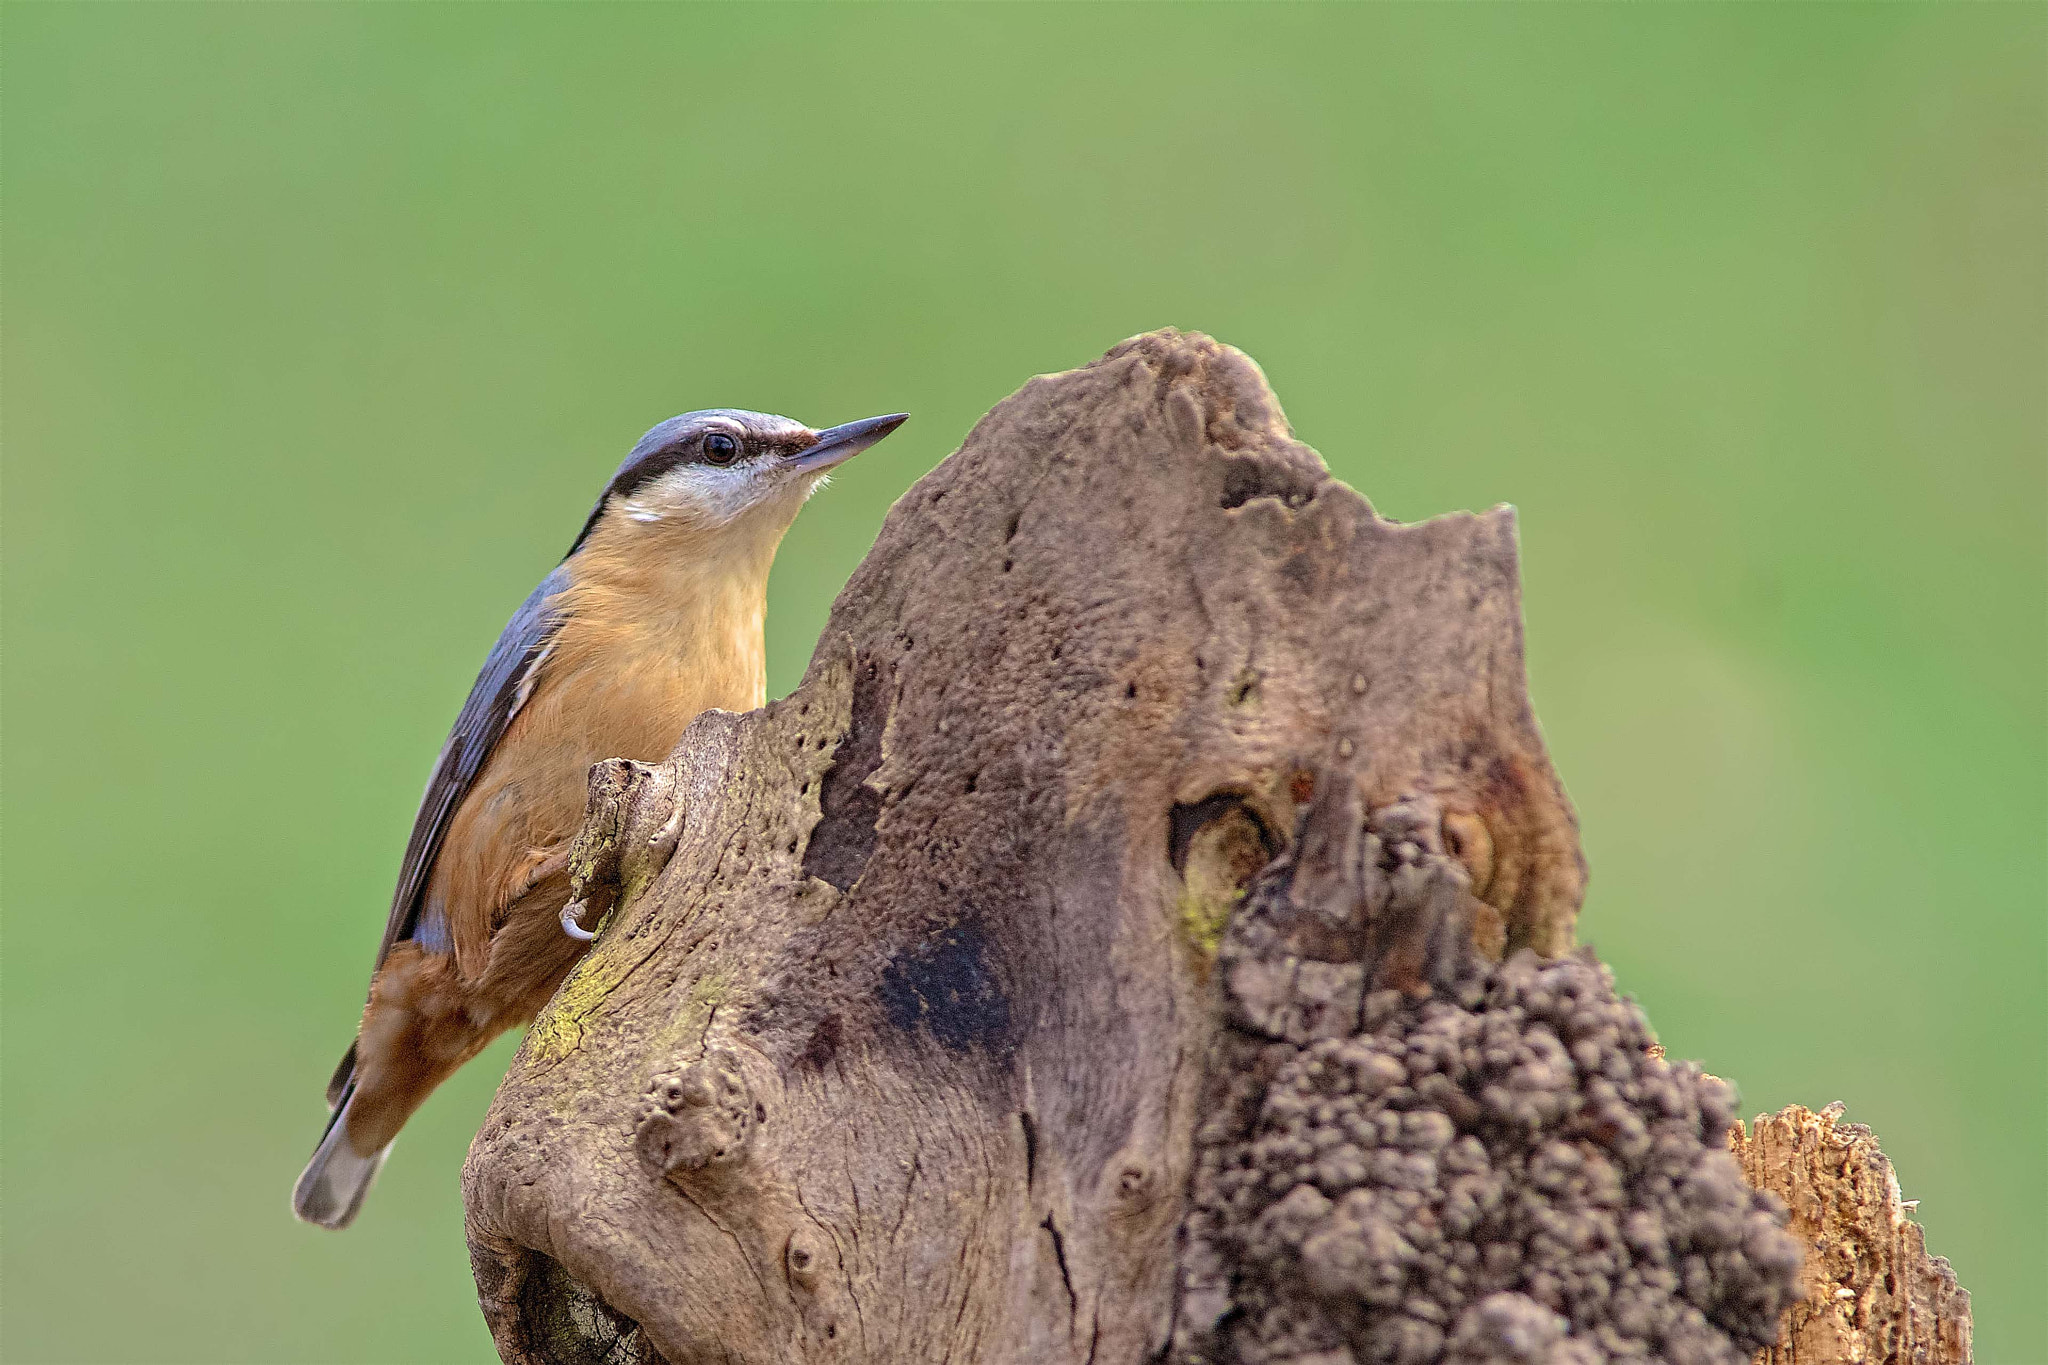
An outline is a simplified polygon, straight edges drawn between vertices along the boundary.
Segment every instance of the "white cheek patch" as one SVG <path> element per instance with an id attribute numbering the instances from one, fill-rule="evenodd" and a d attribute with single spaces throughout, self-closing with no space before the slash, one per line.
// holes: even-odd
<path id="1" fill-rule="evenodd" d="M 626 505 L 627 514 L 640 521 L 655 521 L 668 518 L 710 526 L 725 526 L 775 491 L 775 482 L 747 464 L 722 468 L 698 463 L 676 467 L 650 484 Z"/>

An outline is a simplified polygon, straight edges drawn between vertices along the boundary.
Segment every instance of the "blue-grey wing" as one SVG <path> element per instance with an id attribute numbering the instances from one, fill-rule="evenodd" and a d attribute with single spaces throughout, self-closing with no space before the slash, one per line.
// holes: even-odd
<path id="1" fill-rule="evenodd" d="M 408 842 L 387 925 L 376 959 L 379 968 L 394 945 L 415 936 L 424 892 L 452 818 L 529 695 L 538 666 L 560 623 L 548 601 L 569 586 L 568 570 L 557 567 L 518 608 L 491 651 L 443 747 L 423 795 Z"/>
<path id="2" fill-rule="evenodd" d="M 394 945 L 412 938 L 420 928 L 421 901 L 452 818 L 471 789 L 510 724 L 528 698 L 541 661 L 561 622 L 549 601 L 569 586 L 568 569 L 559 566 L 520 605 L 491 651 L 439 755 L 417 811 L 375 966 L 381 968 Z M 355 1050 L 353 1043 L 330 1081 L 328 1099 L 337 1109 L 354 1074 Z"/>

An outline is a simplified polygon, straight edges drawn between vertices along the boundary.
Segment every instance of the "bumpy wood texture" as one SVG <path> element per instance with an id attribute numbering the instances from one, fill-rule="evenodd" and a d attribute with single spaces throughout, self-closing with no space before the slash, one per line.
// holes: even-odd
<path id="1" fill-rule="evenodd" d="M 700 717 L 665 765 L 600 764 L 574 874 L 595 945 L 527 1035 L 463 1174 L 479 1294 L 503 1358 L 524 1365 L 689 1365 L 697 1361 L 1122 1362 L 1156 1359 L 1176 1337 L 1177 1249 L 1209 1072 L 1226 1054 L 1225 970 L 1292 1020 L 1349 980 L 1257 980 L 1258 962 L 1217 965 L 1231 917 L 1259 870 L 1292 845 L 1319 788 L 1357 828 L 1400 826 L 1457 865 L 1398 905 L 1434 905 L 1487 954 L 1568 949 L 1585 879 L 1573 815 L 1544 752 L 1525 693 L 1514 519 L 1506 508 L 1404 526 L 1381 519 L 1292 435 L 1255 365 L 1205 337 L 1165 332 L 1132 339 L 1086 369 L 1031 380 L 901 499 L 839 601 L 800 688 L 760 711 Z M 1427 935 L 1396 924 L 1373 932 L 1367 981 L 1418 987 Z"/>
<path id="2" fill-rule="evenodd" d="M 1868 1127 L 1841 1122 L 1842 1106 L 1829 1105 L 1818 1114 L 1799 1105 L 1756 1119 L 1748 1132 L 1737 1125 L 1730 1142 L 1750 1184 L 1779 1196 L 1791 1210 L 1791 1229 L 1806 1251 L 1802 1280 L 1805 1298 L 1788 1312 L 1779 1345 L 1760 1354 L 1756 1365 L 1958 1365 L 1971 1359 L 1970 1296 L 1959 1287 L 1947 1260 L 1929 1255 L 1921 1228 L 1910 1220 L 1889 1160 L 1882 1155 Z"/>

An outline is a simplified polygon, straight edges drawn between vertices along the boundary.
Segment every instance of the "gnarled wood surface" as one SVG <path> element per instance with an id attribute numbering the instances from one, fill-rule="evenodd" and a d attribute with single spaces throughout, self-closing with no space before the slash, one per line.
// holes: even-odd
<path id="1" fill-rule="evenodd" d="M 1320 789 L 1357 829 L 1397 826 L 1442 863 L 1418 905 L 1490 956 L 1569 949 L 1585 879 L 1573 815 L 1544 751 L 1526 698 L 1513 515 L 1505 509 L 1405 526 L 1383 520 L 1293 437 L 1254 364 L 1204 337 L 1165 332 L 1132 339 L 1086 369 L 1031 380 L 901 499 L 837 605 L 801 687 L 756 713 L 700 717 L 665 765 L 600 764 L 574 871 L 599 939 L 523 1042 L 463 1174 L 479 1293 L 503 1358 L 528 1365 L 721 1361 L 1141 1361 L 1173 1348 L 1177 1301 L 1199 1288 L 1176 1268 L 1198 1124 L 1230 1026 L 1217 954 L 1247 886 L 1294 838 Z M 1428 923 L 1355 932 L 1361 980 L 1231 958 L 1235 994 L 1266 999 L 1281 1033 L 1367 983 L 1426 990 Z"/>

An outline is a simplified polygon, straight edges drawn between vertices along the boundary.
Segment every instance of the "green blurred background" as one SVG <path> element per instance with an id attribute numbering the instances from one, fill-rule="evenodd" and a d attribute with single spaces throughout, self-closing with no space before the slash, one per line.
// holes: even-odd
<path id="1" fill-rule="evenodd" d="M 1029 374 L 1082 364 L 1124 336 L 1167 323 L 1212 332 L 1261 360 L 1302 437 L 1393 517 L 1512 501 L 1521 508 L 1533 691 L 1595 870 L 1583 927 L 1674 1049 L 1741 1083 L 1746 1112 L 1839 1099 L 1879 1133 L 1938 1250 L 1974 1293 L 1985 1365 L 2047 1360 L 2047 581 L 2044 577 L 2048 11 L 2040 6 L 674 8 L 8 5 L 4 25 L 4 1310 L 7 1361 L 482 1361 L 492 1358 L 464 1256 L 457 1172 L 511 1043 L 452 1082 L 411 1127 L 358 1228 L 338 1237 L 292 1223 L 286 1193 L 322 1122 L 321 1085 L 350 1032 L 420 783 L 480 660 L 511 608 L 556 559 L 615 461 L 646 426 L 682 408 L 741 404 L 823 423 L 903 408 L 916 418 L 807 510 L 776 566 L 770 625 L 771 693 L 794 685 L 831 602 L 894 498 Z"/>

